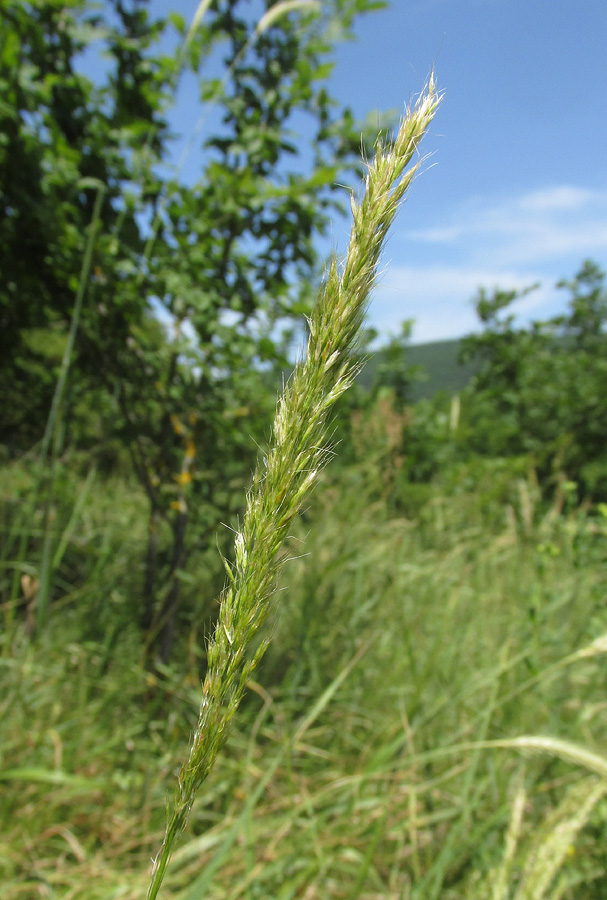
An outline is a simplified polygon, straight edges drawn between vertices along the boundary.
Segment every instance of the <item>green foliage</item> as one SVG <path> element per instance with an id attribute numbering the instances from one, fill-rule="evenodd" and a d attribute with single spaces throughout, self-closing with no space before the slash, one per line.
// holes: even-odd
<path id="1" fill-rule="evenodd" d="M 111 25 L 81 1 L 66 6 L 52 2 L 8 3 L 0 10 L 4 37 L 0 59 L 0 80 L 3 95 L 0 158 L 1 211 L 0 242 L 0 285 L 1 346 L 0 389 L 10 402 L 3 404 L 0 439 L 14 448 L 27 447 L 43 433 L 53 380 L 36 378 L 37 365 L 44 364 L 45 353 L 28 336 L 66 332 L 79 280 L 86 228 L 90 223 L 98 185 L 107 189 L 101 215 L 104 235 L 98 247 L 95 280 L 106 285 L 106 296 L 113 296 L 112 335 L 127 339 L 129 316 L 118 295 L 117 255 L 128 258 L 141 251 L 141 242 L 133 208 L 118 208 L 124 182 L 133 178 L 130 161 L 145 134 L 153 134 L 152 145 L 162 141 L 166 128 L 155 98 L 163 93 L 168 76 L 162 65 L 145 59 L 145 49 L 158 31 L 147 24 L 143 9 L 129 15 L 122 4 L 116 4 L 116 24 Z M 122 75 L 96 86 L 77 70 L 77 57 L 97 40 L 105 40 L 111 60 Z M 108 340 L 110 326 L 99 329 L 96 304 L 90 302 L 83 326 L 86 333 L 100 332 Z M 82 366 L 87 360 L 86 353 L 80 356 Z M 16 384 L 21 392 L 20 400 L 15 394 Z"/>
<path id="2" fill-rule="evenodd" d="M 183 757 L 199 702 L 209 604 L 225 574 L 213 540 L 219 521 L 235 521 L 257 443 L 265 444 L 277 370 L 286 368 L 290 320 L 307 310 L 315 269 L 313 236 L 322 230 L 361 143 L 352 115 L 336 110 L 326 88 L 332 41 L 350 35 L 356 15 L 382 5 L 369 0 L 273 4 L 258 22 L 244 0 L 202 3 L 190 28 L 176 13 L 151 23 L 144 0 L 93 5 L 84 0 L 9 2 L 0 8 L 0 393 L 0 441 L 7 464 L 0 472 L 0 782 L 0 881 L 7 900 L 57 895 L 82 900 L 143 897 L 151 854 L 162 838 L 166 788 Z M 485 332 L 466 343 L 477 377 L 460 395 L 439 394 L 415 405 L 407 329 L 388 346 L 372 391 L 342 406 L 344 461 L 298 523 L 293 516 L 324 457 L 316 428 L 338 392 L 325 387 L 313 418 L 310 369 L 288 392 L 264 477 L 258 473 L 215 643 L 191 766 L 181 775 L 187 807 L 203 773 L 206 794 L 193 803 L 186 838 L 166 876 L 167 897 L 408 897 L 412 900 L 595 898 L 605 880 L 604 698 L 606 517 L 607 477 L 604 404 L 606 295 L 603 272 L 587 261 L 573 280 L 559 283 L 571 296 L 567 315 L 518 330 L 509 309 L 517 294 L 480 292 L 477 307 Z M 201 133 L 205 154 L 198 184 L 187 186 L 168 167 L 167 109 L 186 70 L 221 121 Z M 268 635 L 262 625 L 286 527 L 292 528 L 275 641 L 254 681 L 250 676 Z M 352 374 L 340 353 L 321 339 L 324 321 L 313 326 L 311 348 L 344 386 Z M 369 275 L 355 243 L 365 238 L 364 218 L 357 209 L 357 233 L 345 285 L 360 301 Z M 313 170 L 303 172 L 294 124 L 302 112 L 317 123 Z M 246 686 L 252 688 L 216 770 L 209 766 Z M 105 73 L 93 84 L 79 64 L 98 45 L 106 52 Z M 166 659 L 178 625 L 182 652 L 172 665 L 144 665 L 157 647 Z M 257 552 L 267 566 L 265 582 L 248 579 L 248 559 Z M 206 715 L 208 693 L 224 675 L 224 704 Z M 160 49 L 174 32 L 183 41 L 176 57 Z M 340 280 L 331 268 L 328 293 Z"/>
<path id="3" fill-rule="evenodd" d="M 126 627 L 132 629 L 138 622 L 132 598 L 138 594 L 142 575 L 142 560 L 146 534 L 146 500 L 136 486 L 119 477 L 106 477 L 89 469 L 88 457 L 84 454 L 74 456 L 55 466 L 53 499 L 49 509 L 42 499 L 32 502 L 39 492 L 39 484 L 46 474 L 35 459 L 27 459 L 0 470 L 0 492 L 2 515 L 0 539 L 0 591 L 4 632 L 10 636 L 14 626 L 15 614 L 31 635 L 35 629 L 40 576 L 38 562 L 45 537 L 49 534 L 55 583 L 53 597 L 58 604 L 56 613 L 63 622 L 75 620 L 84 640 L 100 641 Z M 98 591 L 87 590 L 98 578 L 100 582 Z M 16 575 L 18 590 L 15 595 L 12 586 Z M 83 589 L 86 594 L 86 603 L 80 601 Z"/>
<path id="4" fill-rule="evenodd" d="M 448 493 L 455 489 L 460 478 L 484 478 L 483 471 L 503 467 L 513 478 L 534 468 L 546 497 L 562 482 L 571 482 L 579 496 L 601 500 L 607 496 L 607 465 L 604 451 L 607 441 L 607 424 L 602 397 L 607 376 L 607 295 L 604 272 L 587 260 L 573 280 L 559 282 L 557 286 L 570 292 L 568 313 L 524 328 L 517 327 L 511 305 L 534 287 L 521 292 L 496 290 L 491 296 L 481 289 L 475 303 L 484 331 L 456 341 L 405 347 L 410 325 L 405 323 L 403 336 L 377 351 L 338 421 L 338 436 L 348 461 L 368 465 L 373 452 L 374 463 L 387 472 L 392 468 L 391 489 L 384 497 L 406 511 L 418 511 L 430 494 L 432 481 L 438 481 Z M 424 382 L 413 381 L 425 367 Z"/>
<path id="5" fill-rule="evenodd" d="M 532 454 L 542 480 L 548 483 L 563 470 L 569 479 L 579 483 L 582 492 L 598 499 L 607 496 L 607 468 L 604 451 L 607 440 L 607 419 L 604 414 L 603 395 L 607 377 L 607 331 L 607 295 L 604 272 L 587 260 L 573 280 L 558 283 L 570 293 L 569 310 L 567 314 L 542 322 L 537 322 L 529 329 L 516 329 L 513 315 L 500 316 L 521 294 L 498 291 L 490 298 L 482 291 L 477 301 L 477 311 L 485 327 L 483 333 L 465 339 L 463 350 L 464 356 L 480 358 L 481 367 L 472 387 L 462 397 L 469 442 L 475 451 L 492 456 Z"/>
<path id="6" fill-rule="evenodd" d="M 329 3 L 274 3 L 258 21 L 243 0 L 201 4 L 190 29 L 175 15 L 151 22 L 145 0 L 114 1 L 101 7 L 78 0 L 65 7 L 50 0 L 4 4 L 1 13 L 6 38 L 0 56 L 4 140 L 0 148 L 0 267 L 4 276 L 0 292 L 0 391 L 5 399 L 0 416 L 0 439 L 10 454 L 30 447 L 42 436 L 59 367 L 51 349 L 66 339 L 77 289 L 85 293 L 66 391 L 62 393 L 61 438 L 55 447 L 89 447 L 106 469 L 126 454 L 149 499 L 150 517 L 141 621 L 165 659 L 169 656 L 180 599 L 180 575 L 195 541 L 211 546 L 220 520 L 233 521 L 254 461 L 256 445 L 266 439 L 273 397 L 265 382 L 268 369 L 285 367 L 290 319 L 306 310 L 317 266 L 312 239 L 327 226 L 329 211 L 340 203 L 335 190 L 359 165 L 360 131 L 349 110 L 338 111 L 326 87 L 334 40 L 351 35 L 356 15 L 379 6 L 366 0 L 333 0 Z M 166 125 L 167 111 L 185 72 L 195 78 L 206 109 L 192 142 L 214 108 L 219 122 L 201 131 L 202 163 L 198 182 L 187 186 L 166 164 L 172 140 Z M 90 272 L 80 273 L 86 234 L 98 189 L 105 190 Z M 95 83 L 83 73 L 80 58 L 98 53 L 101 46 L 105 62 Z M 294 129 L 302 113 L 314 124 L 315 134 L 307 148 Z M 181 42 L 179 53 L 168 57 L 162 48 L 175 30 Z"/>

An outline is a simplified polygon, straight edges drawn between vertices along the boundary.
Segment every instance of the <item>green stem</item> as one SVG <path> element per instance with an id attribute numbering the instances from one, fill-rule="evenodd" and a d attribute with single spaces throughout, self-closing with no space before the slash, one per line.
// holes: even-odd
<path id="1" fill-rule="evenodd" d="M 61 450 L 62 438 L 62 405 L 81 315 L 82 307 L 90 272 L 95 241 L 100 221 L 101 206 L 106 187 L 101 183 L 98 187 L 86 244 L 67 342 L 40 450 L 40 458 L 41 468 L 46 462 L 52 441 L 50 475 L 47 485 L 43 517 L 43 543 L 39 577 L 39 586 L 36 599 L 36 629 L 39 634 L 46 620 L 52 570 L 53 549 L 53 527 L 50 521 L 52 504 L 54 499 L 57 459 Z"/>

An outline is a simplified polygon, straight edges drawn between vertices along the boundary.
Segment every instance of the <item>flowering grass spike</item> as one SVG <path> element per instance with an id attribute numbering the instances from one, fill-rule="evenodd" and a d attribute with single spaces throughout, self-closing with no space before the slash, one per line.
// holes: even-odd
<path id="1" fill-rule="evenodd" d="M 218 621 L 208 648 L 208 668 L 203 687 L 199 718 L 187 759 L 181 771 L 162 846 L 154 864 L 147 900 L 156 899 L 175 841 L 184 828 L 195 796 L 212 768 L 246 688 L 247 681 L 267 647 L 263 641 L 253 653 L 250 646 L 268 615 L 281 561 L 280 551 L 292 521 L 328 458 L 328 414 L 333 405 L 352 383 L 357 367 L 352 351 L 356 347 L 385 238 L 420 163 L 409 166 L 441 100 L 432 77 L 425 92 L 403 118 L 394 141 L 377 147 L 374 160 L 368 164 L 361 201 L 352 200 L 353 223 L 347 255 L 341 267 L 333 257 L 310 320 L 306 358 L 299 362 L 279 401 L 269 451 L 257 468 L 248 496 L 242 527 L 235 538 L 235 562 L 226 566 L 229 581 L 221 597 Z"/>

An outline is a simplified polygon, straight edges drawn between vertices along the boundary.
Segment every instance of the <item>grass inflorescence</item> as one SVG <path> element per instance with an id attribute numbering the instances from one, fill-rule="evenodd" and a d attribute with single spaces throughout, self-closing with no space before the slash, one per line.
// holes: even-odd
<path id="1" fill-rule="evenodd" d="M 432 78 L 426 91 L 403 119 L 393 142 L 377 147 L 375 158 L 368 166 L 361 202 L 352 201 L 353 226 L 346 259 L 340 268 L 336 257 L 331 260 L 318 301 L 309 320 L 309 336 L 305 359 L 299 362 L 278 404 L 270 448 L 257 468 L 247 500 L 242 527 L 236 535 L 234 565 L 226 564 L 229 582 L 221 598 L 217 624 L 208 648 L 208 669 L 203 686 L 199 719 L 187 760 L 179 775 L 178 786 L 163 845 L 155 863 L 148 898 L 156 898 L 175 840 L 184 828 L 192 802 L 214 763 L 249 680 L 267 645 L 263 640 L 252 653 L 251 646 L 267 616 L 281 560 L 280 551 L 294 519 L 328 458 L 328 415 L 333 405 L 351 384 L 357 369 L 354 353 L 384 242 L 398 209 L 417 170 L 417 164 L 407 169 L 440 101 Z"/>

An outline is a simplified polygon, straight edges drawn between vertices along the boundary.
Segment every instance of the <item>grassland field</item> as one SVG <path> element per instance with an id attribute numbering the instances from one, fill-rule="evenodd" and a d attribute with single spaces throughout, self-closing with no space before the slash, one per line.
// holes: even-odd
<path id="1" fill-rule="evenodd" d="M 386 499 L 389 486 L 372 467 L 359 466 L 327 474 L 289 542 L 286 572 L 275 599 L 271 647 L 251 688 L 224 753 L 195 807 L 162 889 L 166 898 L 411 898 L 417 900 L 544 897 L 594 900 L 607 894 L 605 777 L 598 763 L 607 748 L 605 653 L 607 582 L 607 517 L 598 510 L 541 501 L 533 477 L 512 480 L 489 466 L 473 489 L 435 486 L 417 514 L 395 509 Z M 141 569 L 143 499 L 132 485 L 96 482 L 73 528 L 46 632 L 30 638 L 23 610 L 2 637 L 0 664 L 0 897 L 4 900 L 141 898 L 163 832 L 165 805 L 197 715 L 205 641 L 204 628 L 192 620 L 169 667 L 159 671 L 143 665 L 144 649 L 134 612 Z M 20 518 L 7 497 L 27 474 L 4 469 L 2 478 L 4 546 Z M 190 571 L 192 595 L 214 590 L 221 564 L 218 559 Z M 9 558 L 3 559 L 4 589 L 12 573 Z M 56 528 L 66 528 L 66 510 L 57 510 Z M 36 531 L 36 521 L 19 525 Z"/>

